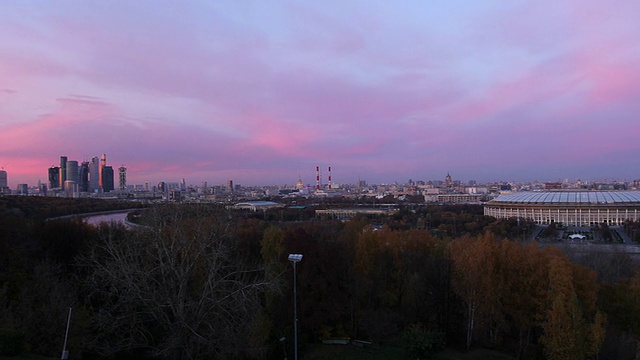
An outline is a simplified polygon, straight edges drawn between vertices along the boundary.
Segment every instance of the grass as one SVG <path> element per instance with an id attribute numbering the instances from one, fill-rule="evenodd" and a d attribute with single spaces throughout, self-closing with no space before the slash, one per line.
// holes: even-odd
<path id="1" fill-rule="evenodd" d="M 309 345 L 304 352 L 304 359 L 309 360 L 363 360 L 408 359 L 404 350 L 400 348 L 380 346 L 373 349 L 366 350 L 350 346 L 338 345 Z M 463 352 L 448 348 L 432 357 L 433 360 L 482 360 L 486 359 L 505 360 L 514 360 L 515 358 L 503 353 L 486 349 L 474 349 L 467 352 Z M 288 354 L 290 359 L 292 354 Z"/>
<path id="2" fill-rule="evenodd" d="M 24 355 L 12 356 L 0 356 L 0 360 L 55 360 L 60 358 L 54 357 L 49 357 L 38 355 L 26 354 L 22 354 Z"/>

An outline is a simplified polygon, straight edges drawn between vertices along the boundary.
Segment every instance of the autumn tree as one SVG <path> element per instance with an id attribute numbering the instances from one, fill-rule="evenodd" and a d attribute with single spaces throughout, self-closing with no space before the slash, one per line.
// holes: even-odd
<path id="1" fill-rule="evenodd" d="M 540 340 L 544 346 L 547 358 L 554 360 L 584 359 L 597 354 L 604 338 L 604 315 L 596 309 L 596 295 L 595 274 L 591 271 L 571 263 L 556 249 L 550 249 L 546 252 L 549 270 L 549 290 L 545 306 L 540 314 L 543 318 L 542 328 L 544 333 Z"/>
<path id="2" fill-rule="evenodd" d="M 452 285 L 455 292 L 465 301 L 467 317 L 465 346 L 470 349 L 478 319 L 481 313 L 488 313 L 493 308 L 496 294 L 496 288 L 494 283 L 496 279 L 494 275 L 497 245 L 492 235 L 486 234 L 478 237 L 467 236 L 454 240 L 449 247 L 449 253 L 453 261 Z"/>

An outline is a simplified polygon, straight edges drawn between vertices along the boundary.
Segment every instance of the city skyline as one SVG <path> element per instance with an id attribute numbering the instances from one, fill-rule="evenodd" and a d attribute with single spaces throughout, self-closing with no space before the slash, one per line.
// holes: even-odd
<path id="1" fill-rule="evenodd" d="M 640 3 L 626 2 L 611 6 L 595 1 L 484 2 L 471 4 L 455 1 L 377 3 L 373 2 L 272 3 L 237 1 L 173 3 L 137 2 L 90 3 L 63 1 L 52 3 L 3 3 L 0 20 L 0 167 L 7 171 L 9 185 L 47 183 L 47 170 L 63 154 L 81 161 L 106 152 L 115 167 L 127 166 L 127 183 L 178 181 L 223 183 L 231 179 L 241 185 L 294 184 L 300 175 L 305 184 L 315 184 L 315 166 L 332 167 L 335 183 L 355 183 L 359 177 L 372 183 L 441 179 L 449 172 L 457 179 L 482 182 L 612 178 L 632 181 L 640 177 L 639 141 L 640 127 L 640 24 L 636 20 Z"/>

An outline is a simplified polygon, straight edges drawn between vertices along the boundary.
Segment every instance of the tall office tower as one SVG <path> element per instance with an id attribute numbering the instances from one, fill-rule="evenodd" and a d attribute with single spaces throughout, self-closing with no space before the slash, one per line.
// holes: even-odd
<path id="1" fill-rule="evenodd" d="M 233 186 L 233 182 L 232 180 L 228 180 L 227 183 L 227 189 L 229 192 L 233 192 L 234 190 Z"/>
<path id="2" fill-rule="evenodd" d="M 67 173 L 66 175 L 67 167 L 67 158 L 66 156 L 62 156 L 60 157 L 59 178 L 59 186 L 57 187 L 64 188 L 64 183 L 67 179 Z"/>
<path id="3" fill-rule="evenodd" d="M 60 183 L 59 175 L 60 175 L 59 167 L 55 166 L 53 166 L 48 169 L 48 176 L 49 188 L 53 189 L 54 188 L 58 188 Z"/>
<path id="4" fill-rule="evenodd" d="M 79 191 L 84 192 L 88 192 L 89 190 L 89 179 L 90 167 L 90 163 L 86 161 L 84 161 L 81 165 L 79 171 L 79 177 L 78 181 L 79 185 Z"/>
<path id="5" fill-rule="evenodd" d="M 8 176 L 6 171 L 4 170 L 0 170 L 0 192 L 1 194 L 2 190 L 8 187 Z"/>
<path id="6" fill-rule="evenodd" d="M 180 184 L 180 190 L 182 191 L 186 191 L 186 182 L 185 178 L 182 178 Z"/>
<path id="7" fill-rule="evenodd" d="M 106 193 L 107 192 L 114 190 L 114 174 L 113 167 L 109 166 L 103 166 L 102 169 L 102 191 Z"/>
<path id="8" fill-rule="evenodd" d="M 144 187 L 145 185 L 145 191 L 150 191 L 150 188 L 149 181 L 145 181 Z"/>
<path id="9" fill-rule="evenodd" d="M 106 165 L 106 154 L 102 154 L 100 158 L 99 173 L 99 188 L 106 192 L 104 189 L 103 179 L 104 179 L 103 173 L 103 169 Z"/>
<path id="10" fill-rule="evenodd" d="M 127 187 L 126 182 L 126 168 L 123 166 L 122 165 L 119 169 L 119 189 L 124 191 Z"/>
<path id="11" fill-rule="evenodd" d="M 99 158 L 97 157 L 93 157 L 89 165 L 89 191 L 94 192 L 98 190 L 99 190 L 100 179 L 99 162 Z"/>
<path id="12" fill-rule="evenodd" d="M 75 183 L 79 182 L 78 181 L 78 161 L 70 160 L 66 162 L 66 180 L 64 181 L 71 181 Z"/>

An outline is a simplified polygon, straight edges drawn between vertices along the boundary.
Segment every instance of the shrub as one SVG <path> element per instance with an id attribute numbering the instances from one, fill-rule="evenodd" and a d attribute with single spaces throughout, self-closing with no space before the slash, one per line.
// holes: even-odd
<path id="1" fill-rule="evenodd" d="M 413 359 L 424 359 L 432 357 L 436 353 L 443 350 L 445 345 L 445 334 L 440 331 L 426 331 L 421 324 L 413 324 L 406 329 L 403 335 L 404 345 L 408 356 Z"/>

